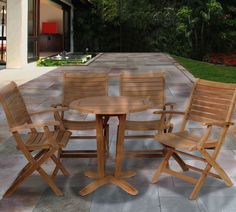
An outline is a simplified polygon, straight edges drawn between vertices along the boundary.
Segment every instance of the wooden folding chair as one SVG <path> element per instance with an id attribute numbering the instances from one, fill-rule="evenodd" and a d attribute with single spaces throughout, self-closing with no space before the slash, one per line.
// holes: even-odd
<path id="1" fill-rule="evenodd" d="M 120 76 L 120 96 L 126 96 L 141 97 L 150 99 L 153 103 L 153 109 L 158 109 L 165 110 L 169 108 L 169 110 L 173 110 L 175 103 L 166 103 L 165 98 L 165 74 L 158 72 L 151 72 L 139 74 L 126 72 L 122 72 Z M 163 126 L 161 126 L 162 123 L 160 119 L 142 121 L 126 120 L 126 125 L 125 127 L 126 131 L 139 131 L 154 132 L 151 134 L 146 134 L 126 135 L 124 139 L 133 139 L 154 138 L 156 132 L 161 130 L 171 132 L 173 126 L 170 121 L 172 115 L 168 115 L 170 116 L 165 116 L 165 122 Z M 163 149 L 159 149 L 157 150 L 126 150 L 124 154 L 128 157 L 158 157 L 163 156 Z"/>
<path id="2" fill-rule="evenodd" d="M 157 182 L 161 173 L 166 173 L 186 181 L 195 185 L 193 190 L 189 198 L 190 200 L 196 199 L 199 192 L 204 183 L 205 180 L 208 175 L 221 179 L 225 182 L 227 186 L 232 186 L 232 182 L 225 172 L 216 161 L 216 159 L 219 153 L 228 130 L 229 126 L 233 124 L 231 120 L 235 105 L 236 95 L 236 84 L 229 84 L 214 82 L 203 80 L 198 80 L 194 85 L 190 99 L 189 104 L 185 112 L 171 111 L 160 111 L 155 113 L 164 115 L 168 113 L 183 115 L 184 117 L 180 130 L 175 133 L 160 134 L 156 135 L 156 139 L 164 145 L 166 149 L 166 153 L 158 169 L 152 179 L 153 183 Z M 191 170 L 202 173 L 201 174 L 199 179 L 184 175 L 183 173 L 175 171 L 169 168 L 168 163 L 171 156 L 181 165 L 181 167 L 184 171 Z M 204 134 L 201 136 L 189 132 L 186 130 L 188 122 L 197 122 L 205 126 L 206 126 Z M 186 164 L 179 155 L 179 154 L 202 161 L 206 164 L 203 169 Z M 221 129 L 217 138 L 212 138 L 212 132 L 215 127 Z M 201 156 L 200 157 L 192 153 L 196 151 L 199 152 Z M 211 168 L 214 168 L 217 174 L 210 172 Z M 207 151 L 207 149 L 211 149 L 211 151 Z"/>
<path id="3" fill-rule="evenodd" d="M 69 107 L 70 103 L 81 98 L 96 96 L 108 96 L 108 74 L 104 72 L 82 72 L 78 73 L 74 72 L 68 72 L 64 74 L 63 93 L 62 104 L 53 105 L 53 107 L 63 109 L 62 113 L 55 112 L 55 119 L 62 123 L 66 130 L 77 132 L 79 131 L 84 132 L 96 129 L 96 121 L 94 120 L 89 121 L 77 120 L 73 120 L 68 117 Z M 97 150 L 67 150 L 63 149 L 59 151 L 59 158 L 69 158 L 77 157 L 88 158 L 97 157 Z M 107 148 L 107 153 L 109 150 L 109 127 L 107 123 L 108 120 L 104 120 L 104 135 Z M 72 135 L 69 139 L 96 139 L 96 136 L 86 135 Z"/>
<path id="4" fill-rule="evenodd" d="M 26 165 L 20 172 L 18 176 L 10 187 L 6 192 L 4 196 L 10 196 L 25 179 L 29 176 L 36 170 L 40 175 L 49 185 L 56 195 L 61 196 L 64 194 L 55 184 L 53 179 L 57 174 L 59 170 L 66 176 L 70 175 L 61 163 L 59 159 L 54 155 L 60 148 L 65 147 L 69 139 L 71 132 L 65 130 L 61 124 L 57 121 L 44 121 L 33 123 L 32 122 L 30 115 L 39 115 L 45 113 L 51 112 L 51 113 L 55 111 L 55 109 L 46 110 L 29 114 L 27 110 L 23 99 L 17 86 L 13 81 L 0 90 L 0 101 L 2 105 L 6 115 L 10 129 L 16 141 L 17 147 L 23 154 L 28 161 Z M 56 165 L 51 177 L 48 175 L 41 166 L 49 157 Z M 22 131 L 29 131 L 25 139 L 20 136 L 22 135 L 18 133 Z M 58 126 L 58 131 L 50 131 L 49 126 Z M 37 131 L 36 128 L 43 128 L 43 131 Z"/>

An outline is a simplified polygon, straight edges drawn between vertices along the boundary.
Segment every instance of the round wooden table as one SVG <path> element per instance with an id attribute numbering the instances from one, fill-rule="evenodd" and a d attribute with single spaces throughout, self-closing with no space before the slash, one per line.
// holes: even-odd
<path id="1" fill-rule="evenodd" d="M 149 100 L 137 97 L 129 97 L 121 96 L 117 97 L 113 96 L 99 96 L 97 97 L 92 97 L 84 98 L 74 101 L 70 105 L 70 109 L 76 110 L 80 112 L 91 113 L 96 114 L 96 129 L 97 149 L 98 171 L 97 173 L 90 171 L 85 172 L 86 177 L 95 178 L 95 180 L 80 191 L 80 195 L 84 196 L 92 192 L 98 188 L 106 184 L 111 183 L 116 185 L 128 193 L 132 195 L 137 195 L 138 191 L 132 186 L 121 178 L 126 178 L 131 177 L 135 175 L 135 173 L 131 171 L 125 172 L 121 172 L 123 153 L 123 147 L 125 131 L 126 115 L 127 113 L 144 111 L 145 110 L 151 108 L 152 104 Z M 111 116 L 117 116 L 119 120 L 119 124 L 117 136 L 116 148 L 115 171 L 114 175 L 106 175 L 105 170 L 106 152 L 105 148 L 105 144 L 103 134 L 103 123 L 104 117 L 108 118 Z"/>

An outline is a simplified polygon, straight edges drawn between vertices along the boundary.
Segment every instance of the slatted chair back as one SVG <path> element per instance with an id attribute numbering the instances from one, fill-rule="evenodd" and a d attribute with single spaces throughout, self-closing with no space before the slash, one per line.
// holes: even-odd
<path id="1" fill-rule="evenodd" d="M 68 107 L 68 110 L 62 111 L 61 114 L 57 113 L 54 114 L 56 120 L 62 121 L 63 125 L 67 130 L 74 131 L 81 131 L 96 130 L 96 120 L 81 120 L 80 117 L 76 117 L 81 113 L 76 113 L 76 111 L 69 110 L 70 103 L 76 100 L 87 97 L 102 96 L 108 96 L 108 73 L 104 72 L 65 72 L 63 79 L 63 91 L 62 104 L 58 105 L 59 106 Z M 59 158 L 66 157 L 97 157 L 97 153 L 96 150 L 87 149 L 83 150 L 65 150 L 63 149 L 59 151 Z M 69 139 L 74 139 L 78 140 L 83 139 L 93 140 L 97 137 L 92 135 L 71 135 Z M 104 125 L 105 127 L 104 132 L 107 148 L 109 144 L 109 135 L 108 130 L 109 132 L 109 127 L 106 119 Z"/>
<path id="2" fill-rule="evenodd" d="M 224 83 L 214 82 L 203 80 L 197 80 L 192 91 L 188 108 L 187 108 L 184 121 L 181 129 L 183 130 L 186 126 L 187 121 L 202 122 L 213 122 L 215 121 L 230 122 L 234 111 L 235 102 L 236 98 L 236 84 L 228 84 Z"/>
<path id="3" fill-rule="evenodd" d="M 163 73 L 152 72 L 139 74 L 135 73 L 126 72 L 122 72 L 120 76 L 120 95 L 123 96 L 129 96 L 138 97 L 149 98 L 153 103 L 153 108 L 159 108 L 164 106 L 165 102 L 165 77 Z"/>
<path id="4" fill-rule="evenodd" d="M 13 127 L 25 124 L 26 123 L 32 123 L 32 121 L 27 110 L 25 103 L 21 94 L 15 82 L 11 82 L 0 90 L 0 101 L 2 105 L 6 115 L 8 121 L 9 127 Z"/>
<path id="5" fill-rule="evenodd" d="M 184 120 L 181 128 L 179 132 L 163 134 L 159 136 L 160 143 L 164 145 L 166 149 L 166 152 L 164 158 L 160 164 L 152 179 L 152 183 L 157 182 L 161 174 L 162 173 L 166 173 L 186 181 L 195 185 L 193 190 L 189 197 L 190 201 L 196 199 L 205 181 L 207 176 L 211 176 L 220 179 L 224 180 L 225 184 L 230 187 L 233 183 L 216 159 L 219 154 L 229 127 L 233 124 L 231 121 L 234 110 L 236 98 L 236 84 L 230 84 L 201 80 L 197 80 L 194 85 L 190 98 L 188 107 L 184 115 Z M 201 173 L 199 178 L 192 177 L 176 171 L 172 169 L 168 166 L 170 157 L 173 157 L 184 171 L 192 170 Z M 203 126 L 208 126 L 204 128 L 204 132 L 202 136 L 196 135 L 193 133 L 184 130 L 186 127 L 188 121 L 201 122 Z M 185 162 L 180 156 L 181 155 L 192 158 L 204 162 L 204 166 L 199 167 L 197 162 L 197 166 L 193 166 Z M 216 126 L 220 128 L 219 134 L 214 132 L 212 128 Z M 175 110 L 174 114 L 183 114 Z M 209 172 L 213 167 L 216 172 Z M 198 151 L 199 155 L 194 152 Z M 211 149 L 211 151 L 207 151 L 207 149 Z"/>
<path id="6" fill-rule="evenodd" d="M 58 157 L 55 156 L 55 153 L 59 151 L 61 147 L 65 147 L 68 142 L 71 132 L 63 130 L 49 131 L 49 126 L 55 126 L 60 124 L 55 121 L 47 121 L 43 122 L 33 123 L 28 112 L 23 98 L 15 82 L 11 82 L 0 90 L 0 102 L 2 105 L 6 115 L 10 129 L 16 141 L 17 149 L 21 151 L 25 157 L 28 162 L 22 169 L 19 173 L 15 180 L 5 193 L 3 197 L 8 197 L 18 188 L 21 183 L 35 171 L 37 171 L 48 184 L 57 196 L 63 196 L 63 192 L 58 188 L 54 182 L 54 178 L 57 174 L 60 169 L 62 171 L 63 175 L 68 176 L 69 174 L 68 172 L 61 163 Z M 56 166 L 53 171 L 51 176 L 48 175 L 41 166 L 49 157 L 54 162 Z M 31 130 L 25 138 L 21 138 L 21 134 L 18 132 L 22 130 L 25 131 Z M 43 132 L 37 132 L 36 128 L 44 128 Z M 40 113 L 46 112 L 45 113 L 51 110 L 45 110 Z M 34 154 L 36 150 L 38 152 Z M 34 113 L 35 115 L 38 113 Z"/>
<path id="7" fill-rule="evenodd" d="M 96 73 L 92 72 L 75 73 L 69 72 L 71 73 L 64 73 L 64 77 L 63 96 L 63 106 L 68 106 L 71 102 L 80 98 L 90 97 L 95 96 L 107 96 L 108 94 L 108 74 L 103 72 Z"/>

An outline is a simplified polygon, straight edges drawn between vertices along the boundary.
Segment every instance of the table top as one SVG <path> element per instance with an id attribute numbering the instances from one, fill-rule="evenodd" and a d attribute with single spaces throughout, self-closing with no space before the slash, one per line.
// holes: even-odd
<path id="1" fill-rule="evenodd" d="M 92 97 L 82 98 L 72 102 L 69 107 L 74 110 L 87 113 L 93 113 L 99 115 L 113 115 L 126 114 L 132 112 L 139 112 L 143 111 L 152 107 L 152 103 L 150 100 L 138 97 L 118 96 L 98 96 L 96 97 Z"/>

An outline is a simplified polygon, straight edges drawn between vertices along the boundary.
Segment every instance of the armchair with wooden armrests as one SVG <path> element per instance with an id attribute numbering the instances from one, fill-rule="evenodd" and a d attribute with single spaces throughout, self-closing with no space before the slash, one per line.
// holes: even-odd
<path id="1" fill-rule="evenodd" d="M 197 198 L 198 194 L 208 175 L 223 180 L 227 186 L 232 186 L 233 184 L 231 180 L 216 160 L 217 157 L 223 144 L 229 128 L 233 124 L 231 121 L 235 105 L 236 97 L 236 84 L 231 84 L 221 83 L 202 80 L 197 80 L 193 87 L 191 95 L 189 99 L 189 104 L 185 112 L 169 111 L 157 111 L 156 114 L 160 114 L 164 117 L 165 114 L 174 114 L 183 115 L 183 120 L 179 131 L 173 133 L 159 134 L 156 135 L 156 139 L 163 144 L 166 150 L 165 156 L 156 172 L 155 173 L 152 179 L 153 183 L 157 182 L 162 173 L 166 173 L 186 181 L 195 185 L 190 197 L 188 198 L 192 200 Z M 200 178 L 197 179 L 171 169 L 168 164 L 170 157 L 173 157 L 178 162 L 184 172 L 185 171 L 192 170 L 200 173 Z M 202 136 L 197 135 L 188 131 L 186 126 L 190 122 L 200 123 L 205 129 Z M 183 155 L 204 162 L 205 164 L 203 169 L 185 163 L 183 159 L 178 155 Z M 212 138 L 213 128 L 218 127 L 220 130 L 219 134 L 217 138 Z M 217 173 L 209 172 L 213 167 Z M 201 156 L 192 153 L 196 151 L 199 152 Z"/>
<path id="2" fill-rule="evenodd" d="M 61 196 L 63 195 L 63 192 L 58 188 L 54 182 L 54 179 L 60 169 L 64 176 L 68 176 L 69 172 L 65 168 L 60 161 L 60 160 L 55 154 L 56 152 L 67 145 L 71 132 L 65 130 L 63 126 L 58 121 L 52 120 L 48 121 L 32 122 L 31 116 L 36 115 L 40 115 L 44 113 L 53 113 L 58 109 L 49 109 L 42 111 L 37 112 L 29 113 L 27 109 L 23 98 L 15 82 L 11 82 L 0 90 L 0 101 L 2 105 L 5 112 L 9 127 L 16 141 L 16 146 L 18 150 L 20 150 L 28 161 L 28 162 L 25 166 L 20 172 L 18 176 L 10 187 L 3 196 L 10 196 L 20 185 L 23 181 L 35 171 L 37 171 L 40 175 L 49 185 L 56 195 Z M 52 159 L 56 166 L 53 171 L 51 177 L 46 173 L 42 167 L 42 166 L 48 159 Z M 26 138 L 22 138 L 20 131 L 27 131 Z M 57 130 L 54 130 L 55 125 L 57 126 Z M 53 127 L 53 131 L 49 128 Z M 37 130 L 40 128 L 42 130 Z"/>

